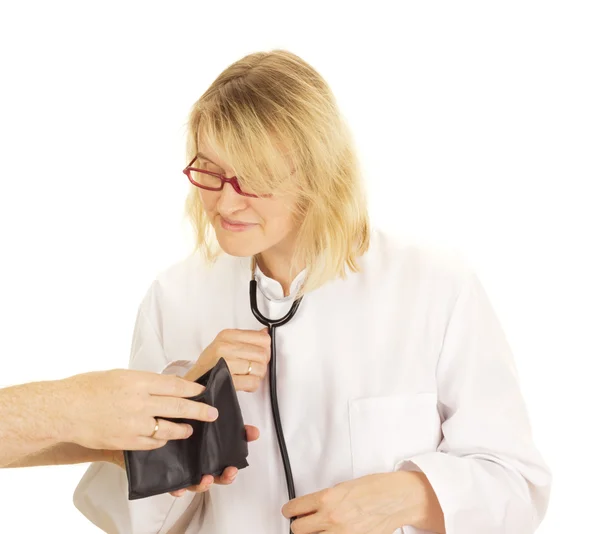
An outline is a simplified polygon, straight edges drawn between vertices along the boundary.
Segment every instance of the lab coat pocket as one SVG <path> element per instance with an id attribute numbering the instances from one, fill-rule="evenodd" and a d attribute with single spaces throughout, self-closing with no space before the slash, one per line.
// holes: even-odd
<path id="1" fill-rule="evenodd" d="M 349 410 L 353 474 L 355 478 L 370 474 L 393 471 L 396 464 L 400 461 L 422 453 L 435 451 L 440 442 L 441 436 L 440 418 L 437 408 L 437 395 L 433 393 L 411 393 L 382 397 L 370 397 L 350 400 Z"/>

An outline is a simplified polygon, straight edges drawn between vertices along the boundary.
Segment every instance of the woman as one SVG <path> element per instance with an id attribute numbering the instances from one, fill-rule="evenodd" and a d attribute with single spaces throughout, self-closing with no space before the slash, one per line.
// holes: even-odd
<path id="1" fill-rule="evenodd" d="M 131 368 L 174 373 L 195 379 L 223 356 L 233 374 L 245 422 L 260 428 L 262 437 L 250 446 L 249 467 L 238 472 L 228 468 L 217 482 L 206 476 L 199 487 L 131 502 L 126 499 L 126 476 L 118 462 L 92 465 L 76 491 L 75 504 L 89 519 L 108 532 L 128 533 L 173 532 L 227 534 L 242 532 L 281 534 L 288 531 L 291 516 L 295 533 L 343 533 L 438 532 L 468 534 L 533 533 L 546 511 L 551 477 L 535 447 L 507 343 L 478 279 L 455 258 L 395 240 L 370 228 L 356 154 L 331 92 L 317 72 L 294 54 L 279 51 L 249 55 L 226 69 L 192 108 L 189 126 L 189 164 L 185 171 L 192 183 L 187 209 L 196 229 L 199 251 L 157 278 L 140 307 L 131 356 Z M 266 317 L 281 318 L 300 294 L 304 297 L 295 317 L 277 333 L 279 407 L 298 498 L 286 503 L 287 488 L 271 415 L 268 387 L 269 337 L 249 308 L 248 284 L 253 275 L 258 281 L 258 306 Z"/>

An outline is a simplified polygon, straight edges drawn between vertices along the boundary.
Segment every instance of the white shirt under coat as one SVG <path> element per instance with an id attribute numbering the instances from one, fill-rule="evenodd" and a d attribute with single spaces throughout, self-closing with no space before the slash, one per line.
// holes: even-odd
<path id="1" fill-rule="evenodd" d="M 444 512 L 448 534 L 528 534 L 534 532 L 547 507 L 551 477 L 532 440 L 526 408 L 521 395 L 510 348 L 478 278 L 455 257 L 399 241 L 374 231 L 370 249 L 360 261 L 362 271 L 329 283 L 306 296 L 293 320 L 277 331 L 278 398 L 282 421 L 298 497 L 364 475 L 404 469 L 422 469 L 434 488 Z M 249 467 L 240 471 L 232 486 L 213 486 L 208 493 L 173 497 L 167 494 L 128 502 L 126 473 L 108 462 L 92 464 L 75 490 L 74 503 L 81 512 L 105 532 L 123 534 L 232 534 L 237 533 L 286 534 L 290 523 L 280 513 L 287 499 L 287 488 L 271 414 L 267 379 L 256 393 L 238 393 L 245 422 L 260 427 L 261 438 L 249 444 Z M 133 341 L 130 366 L 135 369 L 182 374 L 222 329 L 262 329 L 251 312 L 249 302 L 250 259 L 223 256 L 210 268 L 197 253 L 158 276 L 140 306 Z M 303 275 L 294 280 L 291 297 L 284 298 L 281 286 L 274 280 L 257 271 L 260 310 L 271 319 L 287 313 Z M 404 534 L 421 532 L 405 526 Z"/>

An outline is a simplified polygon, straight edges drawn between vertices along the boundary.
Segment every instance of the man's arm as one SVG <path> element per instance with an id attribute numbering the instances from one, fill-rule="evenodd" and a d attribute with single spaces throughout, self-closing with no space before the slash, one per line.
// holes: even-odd
<path id="1" fill-rule="evenodd" d="M 205 389 L 198 384 L 173 376 L 166 376 L 144 371 L 124 370 L 113 370 L 77 375 L 63 380 L 32 383 L 0 389 L 0 467 L 17 467 L 103 461 L 118 463 L 118 450 L 147 450 L 162 447 L 168 440 L 188 438 L 192 430 L 191 425 L 175 423 L 163 418 L 178 418 L 214 421 L 218 415 L 215 409 L 205 404 L 186 399 L 197 395 Z M 159 430 L 154 432 L 157 422 Z"/>
<path id="2" fill-rule="evenodd" d="M 58 382 L 48 381 L 21 385 L 0 389 L 0 467 L 7 467 L 19 460 L 49 448 L 56 446 L 61 441 L 61 433 L 65 431 L 61 427 L 61 419 L 56 416 L 60 411 L 61 397 Z"/>
<path id="3" fill-rule="evenodd" d="M 72 464 L 97 462 L 104 461 L 120 465 L 119 454 L 122 459 L 122 451 L 90 449 L 73 443 L 60 443 L 32 454 L 21 458 L 14 462 L 3 467 L 10 468 Z"/>

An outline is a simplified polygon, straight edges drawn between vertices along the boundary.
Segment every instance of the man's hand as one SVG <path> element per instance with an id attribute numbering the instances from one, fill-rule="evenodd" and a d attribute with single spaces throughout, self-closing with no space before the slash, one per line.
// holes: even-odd
<path id="1" fill-rule="evenodd" d="M 50 392 L 60 403 L 62 426 L 59 430 L 61 441 L 69 441 L 91 449 L 144 450 L 159 448 L 171 439 L 185 439 L 191 435 L 192 429 L 190 425 L 174 423 L 161 418 L 185 418 L 212 422 L 218 417 L 216 409 L 205 404 L 185 399 L 199 394 L 205 389 L 200 385 L 178 377 L 133 370 L 112 370 L 82 374 L 55 382 Z M 152 437 L 157 421 L 159 430 Z"/>

